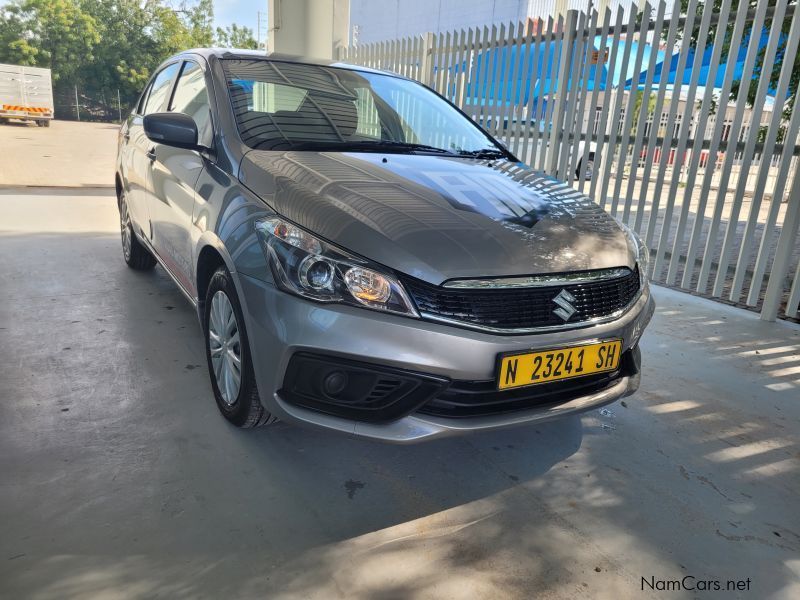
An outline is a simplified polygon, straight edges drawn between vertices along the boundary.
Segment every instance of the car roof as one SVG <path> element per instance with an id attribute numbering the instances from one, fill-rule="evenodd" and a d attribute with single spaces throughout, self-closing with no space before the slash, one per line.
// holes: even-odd
<path id="1" fill-rule="evenodd" d="M 187 54 L 199 55 L 207 59 L 213 57 L 219 59 L 238 59 L 259 60 L 325 66 L 372 73 L 390 75 L 400 78 L 405 78 L 396 73 L 326 59 L 279 53 L 268 53 L 263 51 L 246 49 L 216 48 L 195 48 L 179 53 L 176 58 Z"/>

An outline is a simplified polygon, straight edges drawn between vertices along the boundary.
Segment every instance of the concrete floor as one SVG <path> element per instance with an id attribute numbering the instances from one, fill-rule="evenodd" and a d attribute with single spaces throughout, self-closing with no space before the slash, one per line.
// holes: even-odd
<path id="1" fill-rule="evenodd" d="M 210 392 L 199 329 L 193 311 L 160 269 L 148 274 L 133 273 L 122 263 L 114 201 L 107 191 L 0 190 L 0 598 L 457 598 L 800 597 L 800 327 L 786 323 L 766 324 L 750 313 L 657 287 L 658 312 L 643 342 L 643 389 L 621 405 L 548 424 L 404 447 L 383 445 L 280 424 L 270 429 L 239 431 L 218 416 Z M 751 579 L 749 592 L 722 593 L 642 591 L 642 579 L 680 579 L 687 574 L 700 579 Z"/>
<path id="2" fill-rule="evenodd" d="M 0 125 L 0 145 L 2 160 L 0 164 L 0 185 L 33 186 L 113 187 L 119 125 L 111 123 L 95 123 L 53 120 L 49 128 L 41 128 L 32 123 L 13 121 Z"/>

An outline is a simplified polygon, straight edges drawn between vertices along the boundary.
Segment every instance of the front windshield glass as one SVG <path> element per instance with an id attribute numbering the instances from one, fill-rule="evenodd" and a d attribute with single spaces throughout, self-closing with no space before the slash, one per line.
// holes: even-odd
<path id="1" fill-rule="evenodd" d="M 226 60 L 222 62 L 239 132 L 244 142 L 252 148 L 263 150 L 329 150 L 333 151 L 434 153 L 466 155 L 502 154 L 500 150 L 487 135 L 449 104 L 420 84 L 391 76 L 314 65 L 260 60 Z"/>

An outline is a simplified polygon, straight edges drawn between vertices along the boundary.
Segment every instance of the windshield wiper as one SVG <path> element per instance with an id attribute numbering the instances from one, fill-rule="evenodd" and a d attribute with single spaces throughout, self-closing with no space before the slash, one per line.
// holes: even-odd
<path id="1" fill-rule="evenodd" d="M 348 147 L 365 148 L 393 151 L 399 150 L 429 152 L 460 157 L 466 157 L 482 159 L 494 159 L 506 157 L 506 153 L 499 149 L 493 148 L 484 148 L 476 150 L 452 150 L 423 144 L 384 140 L 376 140 L 374 141 L 359 141 L 346 144 Z"/>
<path id="2" fill-rule="evenodd" d="M 493 148 L 483 148 L 478 150 L 462 151 L 458 152 L 458 155 L 480 159 L 490 159 L 505 158 L 506 154 L 501 150 Z"/>
<path id="3" fill-rule="evenodd" d="M 492 148 L 484 148 L 476 150 L 454 150 L 418 143 L 404 142 L 388 140 L 358 140 L 354 141 L 311 141 L 295 142 L 287 141 L 283 147 L 274 149 L 302 151 L 334 151 L 339 152 L 370 151 L 396 153 L 432 153 L 456 157 L 464 157 L 482 159 L 493 159 L 502 158 L 507 155 L 501 150 Z"/>
<path id="4" fill-rule="evenodd" d="M 424 152 L 457 156 L 459 155 L 453 151 L 429 145 L 385 140 L 362 140 L 358 141 L 320 141 L 288 142 L 288 147 L 279 148 L 283 150 L 310 151 L 326 151 L 347 152 L 364 150 L 381 152 L 404 153 Z"/>
<path id="5" fill-rule="evenodd" d="M 391 152 L 402 151 L 414 152 L 415 151 L 429 152 L 441 154 L 456 154 L 450 150 L 424 144 L 382 140 L 377 140 L 373 141 L 363 141 L 349 142 L 344 144 L 347 148 L 358 149 L 368 149 L 383 150 Z"/>

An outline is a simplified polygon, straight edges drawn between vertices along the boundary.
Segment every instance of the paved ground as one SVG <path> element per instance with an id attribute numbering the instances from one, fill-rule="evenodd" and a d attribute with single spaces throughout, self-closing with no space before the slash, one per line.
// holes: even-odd
<path id="1" fill-rule="evenodd" d="M 90 123 L 54 120 L 49 128 L 41 128 L 34 125 L 16 121 L 0 126 L 0 185 L 35 186 L 61 186 L 84 187 L 108 186 L 113 187 L 118 125 L 105 123 Z"/>
<path id="2" fill-rule="evenodd" d="M 0 597 L 43 599 L 86 598 L 566 598 L 800 598 L 800 404 L 800 328 L 789 323 L 766 324 L 746 312 L 657 287 L 658 312 L 644 340 L 644 388 L 624 405 L 549 424 L 405 447 L 383 445 L 280 424 L 271 429 L 240 432 L 217 415 L 210 393 L 199 330 L 192 310 L 160 269 L 148 275 L 131 272 L 121 260 L 114 202 L 107 190 L 63 191 L 0 189 L 0 476 Z M 751 579 L 749 593 L 643 592 L 641 578 L 678 579 L 686 575 L 702 579 Z"/>

